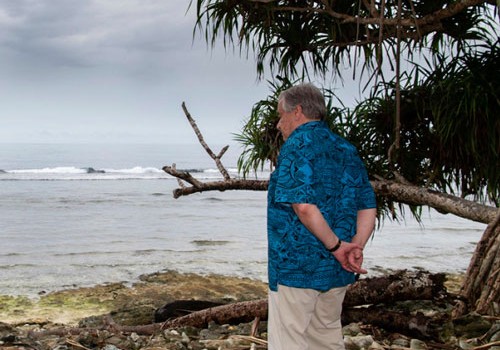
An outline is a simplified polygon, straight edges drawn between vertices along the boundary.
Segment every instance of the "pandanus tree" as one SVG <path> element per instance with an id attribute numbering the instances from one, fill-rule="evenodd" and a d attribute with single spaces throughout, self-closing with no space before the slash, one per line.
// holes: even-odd
<path id="1" fill-rule="evenodd" d="M 367 166 L 378 200 L 380 217 L 397 218 L 406 205 L 418 219 L 423 206 L 431 207 L 442 213 L 449 213 L 487 224 L 487 228 L 478 244 L 466 274 L 461 292 L 463 302 L 456 309 L 456 316 L 471 310 L 484 314 L 498 314 L 500 291 L 500 122 L 500 51 L 497 1 L 473 0 L 196 0 L 197 25 L 210 45 L 222 40 L 226 47 L 238 47 L 241 54 L 255 53 L 257 74 L 262 79 L 267 72 L 276 77 L 271 82 L 271 95 L 255 104 L 238 139 L 245 146 L 237 164 L 243 174 L 274 164 L 282 141 L 276 128 L 277 116 L 277 97 L 279 92 L 297 82 L 312 77 L 324 81 L 331 75 L 340 83 L 344 67 L 350 67 L 354 77 L 362 77 L 369 96 L 354 107 L 345 108 L 336 98 L 331 86 L 323 86 L 328 103 L 328 121 L 332 128 L 357 146 Z M 189 189 L 179 189 L 178 196 L 208 189 L 197 182 Z M 262 185 L 249 180 L 249 189 L 265 189 Z M 240 180 L 234 182 L 234 189 L 245 189 Z M 231 182 L 225 178 L 223 189 L 231 189 Z"/>

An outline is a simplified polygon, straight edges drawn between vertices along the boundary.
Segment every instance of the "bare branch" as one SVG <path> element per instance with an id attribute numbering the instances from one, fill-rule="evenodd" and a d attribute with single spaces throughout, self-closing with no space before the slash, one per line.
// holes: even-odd
<path id="1" fill-rule="evenodd" d="M 200 143 L 206 151 L 215 162 L 220 172 L 226 180 L 231 179 L 227 171 L 220 160 L 223 155 L 227 150 L 229 146 L 225 146 L 221 151 L 217 157 L 215 154 L 206 143 L 196 123 L 187 109 L 185 104 L 183 101 L 182 107 L 186 116 L 197 136 Z"/>
<path id="2" fill-rule="evenodd" d="M 377 180 L 371 182 L 372 187 L 377 194 L 393 201 L 405 204 L 421 206 L 429 206 L 441 212 L 450 213 L 470 220 L 487 224 L 491 222 L 498 214 L 498 208 L 492 207 L 451 195 L 426 188 L 415 186 L 406 182 L 401 182 L 389 181 L 379 177 Z M 267 190 L 268 184 L 268 180 L 233 179 L 227 174 L 222 181 L 202 182 L 196 179 L 188 172 L 176 170 L 175 165 L 162 167 L 164 171 L 177 178 L 185 181 L 193 186 L 188 187 L 183 185 L 173 191 L 174 198 L 178 198 L 181 196 L 208 191 L 244 190 L 261 191 Z M 217 157 L 204 142 L 201 133 L 183 103 L 183 108 L 190 123 L 197 135 L 200 142 L 210 156 L 223 167 L 220 159 L 227 150 L 228 146 L 224 147 Z"/>
<path id="3" fill-rule="evenodd" d="M 173 195 L 176 199 L 182 196 L 209 191 L 243 190 L 262 191 L 266 191 L 268 186 L 268 180 L 259 180 L 237 179 L 230 179 L 228 180 L 218 181 L 201 183 L 200 186 L 196 186 L 180 188 L 174 190 Z"/>
<path id="4" fill-rule="evenodd" d="M 165 166 L 164 165 L 163 170 L 169 174 L 177 178 L 178 180 L 181 179 L 189 183 L 194 186 L 194 187 L 199 188 L 203 186 L 203 183 L 194 178 L 189 172 L 185 171 L 178 171 L 176 168 L 175 164 L 171 165 L 173 166 Z M 179 182 L 179 185 L 185 189 L 185 185 Z"/>
<path id="5" fill-rule="evenodd" d="M 431 207 L 441 212 L 450 213 L 460 217 L 468 219 L 473 221 L 487 224 L 494 220 L 497 214 L 499 209 L 494 207 L 485 205 L 448 194 L 421 187 L 385 180 L 378 180 L 376 181 L 371 181 L 372 186 L 377 194 L 394 201 L 405 204 L 421 206 L 422 205 Z"/>

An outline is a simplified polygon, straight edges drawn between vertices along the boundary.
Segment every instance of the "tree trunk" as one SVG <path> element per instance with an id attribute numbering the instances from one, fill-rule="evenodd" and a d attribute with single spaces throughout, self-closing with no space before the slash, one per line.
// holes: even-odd
<path id="1" fill-rule="evenodd" d="M 463 300 L 457 304 L 453 313 L 453 317 L 458 317 L 470 311 L 475 311 L 480 314 L 496 316 L 500 313 L 500 210 L 498 209 L 496 218 L 490 222 L 477 246 L 468 268 L 459 294 Z"/>

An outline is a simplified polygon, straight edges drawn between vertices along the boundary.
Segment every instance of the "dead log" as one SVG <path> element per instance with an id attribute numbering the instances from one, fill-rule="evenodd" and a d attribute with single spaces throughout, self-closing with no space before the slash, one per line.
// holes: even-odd
<path id="1" fill-rule="evenodd" d="M 392 303 L 396 301 L 413 300 L 430 300 L 446 294 L 446 290 L 444 286 L 445 278 L 445 274 L 432 274 L 426 271 L 414 271 L 400 270 L 391 275 L 362 279 L 359 280 L 348 288 L 344 302 L 344 306 L 355 306 L 369 304 L 388 303 Z"/>
<path id="2" fill-rule="evenodd" d="M 184 316 L 200 310 L 206 309 L 223 305 L 223 303 L 200 300 L 178 300 L 168 303 L 162 307 L 155 310 L 154 315 L 154 323 L 164 322 L 171 319 Z"/>
<path id="3" fill-rule="evenodd" d="M 163 326 L 165 328 L 176 328 L 186 326 L 191 326 L 199 328 L 205 327 L 211 322 L 222 324 L 230 323 L 235 324 L 251 321 L 257 317 L 261 319 L 267 319 L 267 299 L 260 299 L 251 301 L 229 304 L 203 310 L 196 312 L 165 322 Z"/>
<path id="4" fill-rule="evenodd" d="M 360 322 L 385 329 L 386 331 L 399 333 L 418 338 L 431 339 L 442 341 L 441 336 L 446 328 L 452 329 L 451 317 L 443 314 L 430 316 L 426 316 L 421 312 L 411 313 L 407 311 L 393 311 L 389 310 L 384 306 L 371 306 L 360 308 L 344 308 L 342 314 L 342 323 L 347 324 L 355 322 Z"/>

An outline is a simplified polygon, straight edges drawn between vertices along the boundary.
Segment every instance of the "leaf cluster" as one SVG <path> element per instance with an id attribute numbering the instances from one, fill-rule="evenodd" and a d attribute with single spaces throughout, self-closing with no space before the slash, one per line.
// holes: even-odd
<path id="1" fill-rule="evenodd" d="M 485 14 L 486 6 L 481 4 L 485 1 L 474 1 L 478 6 L 459 8 L 454 0 L 403 0 L 400 11 L 397 0 L 375 1 L 329 0 L 196 0 L 197 27 L 201 29 L 207 42 L 214 46 L 220 36 L 225 46 L 236 46 L 240 48 L 240 53 L 254 51 L 257 55 L 257 72 L 261 78 L 268 67 L 272 74 L 288 77 L 301 76 L 313 74 L 340 73 L 339 68 L 343 63 L 352 64 L 351 60 L 354 56 L 363 55 L 364 67 L 369 70 L 380 65 L 385 58 L 389 59 L 396 54 L 393 49 L 399 32 L 402 43 L 409 49 L 405 51 L 410 57 L 414 50 L 430 46 L 436 50 L 447 40 L 458 41 L 484 38 L 486 32 L 479 29 L 482 23 L 490 21 Z"/>
<path id="2" fill-rule="evenodd" d="M 498 42 L 472 47 L 467 54 L 428 68 L 416 65 L 415 70 L 403 78 L 401 96 L 401 113 L 400 146 L 395 161 L 389 161 L 388 150 L 394 141 L 395 107 L 395 81 L 382 82 L 373 89 L 371 96 L 354 108 L 334 107 L 336 96 L 329 90 L 324 89 L 328 110 L 327 120 L 332 130 L 352 142 L 358 149 L 367 166 L 370 176 L 396 180 L 396 174 L 412 184 L 463 196 L 473 196 L 476 200 L 493 202 L 499 207 L 500 199 L 500 89 L 500 69 L 497 63 L 500 59 L 500 46 Z M 266 100 L 256 103 L 242 133 L 236 137 L 245 147 L 237 165 L 246 174 L 268 163 L 274 164 L 282 141 L 276 126 L 278 118 L 277 109 L 277 98 L 281 91 L 296 83 L 280 77 L 270 86 L 273 92 Z M 381 198 L 382 207 L 389 208 L 394 204 Z"/>
<path id="3" fill-rule="evenodd" d="M 374 89 L 373 95 L 356 107 L 356 114 L 367 128 L 364 132 L 376 136 L 368 142 L 362 139 L 356 142 L 367 159 L 370 172 L 391 179 L 395 170 L 412 184 L 438 189 L 447 193 L 458 194 L 463 197 L 473 196 L 475 200 L 490 201 L 500 206 L 500 86 L 497 82 L 500 78 L 500 45 L 497 41 L 492 43 L 475 47 L 461 56 L 453 58 L 449 63 L 439 63 L 431 69 L 415 65 L 415 72 L 406 76 L 401 93 L 401 114 L 400 147 L 396 163 L 389 167 L 389 161 L 383 152 L 388 150 L 394 139 L 393 134 L 395 126 L 395 82 L 382 83 Z"/>

